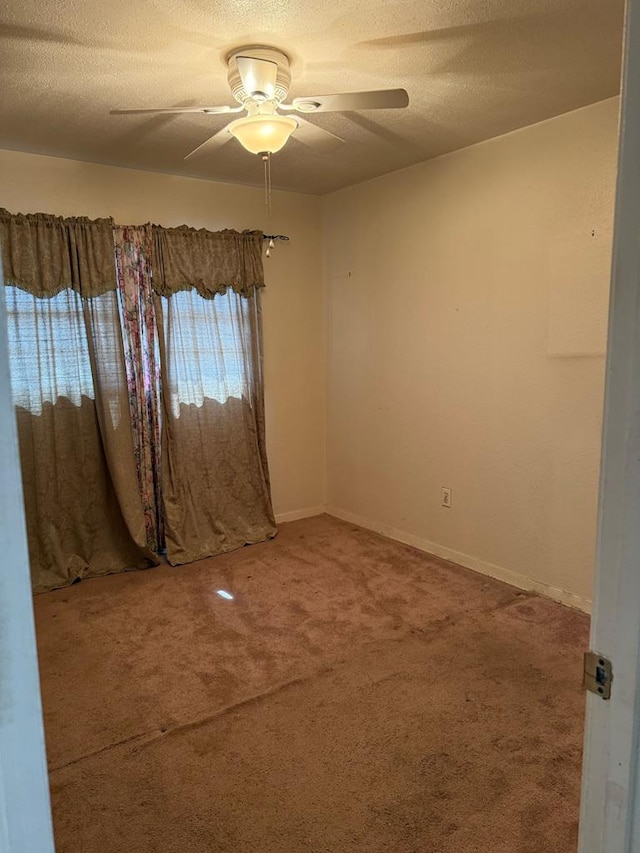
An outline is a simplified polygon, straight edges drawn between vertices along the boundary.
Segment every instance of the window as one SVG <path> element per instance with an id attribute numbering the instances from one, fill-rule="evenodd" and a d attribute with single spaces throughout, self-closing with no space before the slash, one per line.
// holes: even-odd
<path id="1" fill-rule="evenodd" d="M 248 366 L 245 360 L 246 336 L 250 321 L 246 312 L 250 310 L 249 302 L 230 290 L 225 295 L 216 295 L 215 299 L 204 299 L 194 290 L 179 292 L 170 297 L 162 299 L 165 341 L 167 357 L 167 384 L 169 388 L 171 413 L 179 418 L 181 404 L 202 406 L 206 398 L 224 403 L 230 397 L 240 398 L 248 393 Z"/>
<path id="2" fill-rule="evenodd" d="M 41 414 L 44 402 L 54 403 L 63 396 L 79 407 L 82 395 L 94 399 L 94 391 L 81 297 L 73 290 L 64 290 L 52 298 L 39 299 L 15 286 L 5 286 L 7 313 L 10 369 L 14 404 L 22 407 L 35 414 Z"/>

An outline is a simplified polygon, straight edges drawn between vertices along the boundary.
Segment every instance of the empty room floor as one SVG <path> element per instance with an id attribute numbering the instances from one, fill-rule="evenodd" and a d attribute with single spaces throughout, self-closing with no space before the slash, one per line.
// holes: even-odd
<path id="1" fill-rule="evenodd" d="M 325 515 L 281 525 L 277 539 L 179 568 L 164 567 L 86 581 L 36 598 L 35 605 L 57 853 L 407 853 L 569 853 L 576 850 L 584 702 L 581 690 L 581 656 L 588 642 L 588 617 Z M 220 597 L 216 590 L 230 591 L 233 601 Z"/>

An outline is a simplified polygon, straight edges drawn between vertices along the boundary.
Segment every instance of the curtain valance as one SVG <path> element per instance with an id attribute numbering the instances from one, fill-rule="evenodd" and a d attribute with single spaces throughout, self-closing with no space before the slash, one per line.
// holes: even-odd
<path id="1" fill-rule="evenodd" d="M 0 246 L 2 253 L 5 283 L 16 286 L 39 298 L 50 298 L 70 287 L 84 297 L 95 297 L 117 288 L 114 261 L 114 221 L 109 218 L 94 220 L 83 217 L 66 218 L 45 214 L 13 214 L 0 207 Z M 202 297 L 209 299 L 230 289 L 243 297 L 251 297 L 257 288 L 265 287 L 262 253 L 263 236 L 261 231 L 237 231 L 229 229 L 216 232 L 184 226 L 169 229 L 154 225 L 151 229 L 153 236 L 153 289 L 162 296 L 169 296 L 180 291 L 195 289 Z"/>
<path id="2" fill-rule="evenodd" d="M 12 214 L 0 208 L 0 244 L 2 251 L 5 284 L 16 286 L 38 298 L 50 298 L 70 287 L 84 297 L 94 297 L 116 289 L 113 238 L 113 219 L 66 218 L 43 214 Z"/>
<path id="3" fill-rule="evenodd" d="M 262 255 L 263 234 L 258 231 L 237 232 L 229 229 L 216 232 L 182 226 L 175 228 L 165 228 L 154 226 L 154 265 L 153 283 L 154 291 L 164 296 L 170 296 L 176 292 L 194 289 L 204 298 L 212 298 L 217 294 L 223 294 L 230 288 L 239 295 L 251 298 L 256 288 L 264 287 L 264 275 Z"/>

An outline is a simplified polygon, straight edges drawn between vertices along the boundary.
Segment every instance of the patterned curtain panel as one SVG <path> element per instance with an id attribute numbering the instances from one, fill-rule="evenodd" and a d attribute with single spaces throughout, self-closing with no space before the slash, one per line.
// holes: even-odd
<path id="1" fill-rule="evenodd" d="M 150 228 L 116 227 L 114 233 L 118 294 L 125 352 L 126 371 L 137 474 L 145 521 L 147 546 L 157 552 L 164 550 L 164 535 L 161 502 L 160 479 L 161 460 L 160 441 L 160 364 L 152 286 L 151 256 L 152 252 L 152 232 Z"/>
<path id="2" fill-rule="evenodd" d="M 181 564 L 274 537 L 276 530 L 272 507 L 265 445 L 259 290 L 251 297 L 243 297 L 231 289 L 210 299 L 203 299 L 196 290 L 182 291 L 167 297 L 156 297 L 160 322 L 163 394 L 163 460 L 162 477 L 167 555 L 170 564 Z"/>
<path id="3" fill-rule="evenodd" d="M 79 578 L 156 565 L 158 561 L 148 549 L 135 469 L 122 340 L 119 323 L 113 257 L 112 223 L 65 220 L 39 215 L 32 218 L 20 216 L 13 222 L 2 219 L 3 258 L 8 258 L 10 276 L 4 289 L 7 305 L 10 370 L 18 426 L 28 538 L 33 585 L 36 592 L 64 586 Z M 107 235 L 111 243 L 111 267 L 92 254 L 95 246 L 104 246 Z"/>

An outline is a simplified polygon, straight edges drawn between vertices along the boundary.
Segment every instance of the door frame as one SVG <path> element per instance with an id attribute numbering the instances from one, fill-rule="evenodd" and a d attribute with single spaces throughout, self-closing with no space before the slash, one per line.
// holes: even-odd
<path id="1" fill-rule="evenodd" d="M 16 426 L 10 385 L 4 288 L 0 266 L 0 473 L 0 552 L 3 562 L 0 571 L 0 850 L 7 853 L 53 853 L 54 849 L 38 670 L 31 587 Z"/>
<path id="2" fill-rule="evenodd" d="M 640 850 L 640 788 L 638 780 L 640 729 L 640 0 L 627 0 L 625 28 L 618 167 L 611 281 L 611 295 L 607 357 L 595 579 L 590 649 L 612 660 L 613 678 L 610 701 L 587 692 L 586 722 L 579 846 L 579 853 L 627 853 Z"/>

